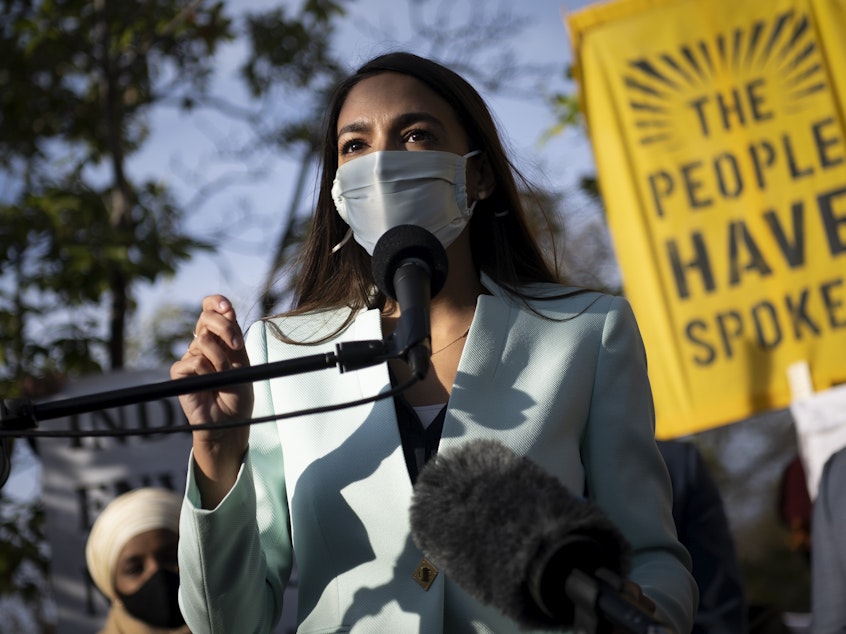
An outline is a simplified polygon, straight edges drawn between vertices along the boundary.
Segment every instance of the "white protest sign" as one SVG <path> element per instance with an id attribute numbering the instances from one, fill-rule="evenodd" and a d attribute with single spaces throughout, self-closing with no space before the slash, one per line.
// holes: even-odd
<path id="1" fill-rule="evenodd" d="M 797 433 L 797 441 L 806 475 L 809 494 L 812 500 L 816 497 L 819 482 L 825 463 L 832 454 L 846 445 L 846 383 L 793 401 L 789 407 L 795 422 Z"/>

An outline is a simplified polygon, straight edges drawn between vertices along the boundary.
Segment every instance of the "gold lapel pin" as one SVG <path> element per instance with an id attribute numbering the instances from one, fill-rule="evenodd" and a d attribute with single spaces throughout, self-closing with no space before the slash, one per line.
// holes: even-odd
<path id="1" fill-rule="evenodd" d="M 428 560 L 424 557 L 420 562 L 411 577 L 422 587 L 424 591 L 428 591 L 438 574 L 438 569 Z"/>

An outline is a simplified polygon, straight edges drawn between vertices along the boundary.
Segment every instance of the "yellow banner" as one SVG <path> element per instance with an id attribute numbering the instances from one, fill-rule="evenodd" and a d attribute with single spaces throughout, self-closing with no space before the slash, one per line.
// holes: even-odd
<path id="1" fill-rule="evenodd" d="M 804 359 L 809 364 L 817 391 L 846 380 L 846 4 L 846 0 L 621 0 L 589 7 L 566 17 L 575 53 L 575 70 L 598 171 L 598 176 L 625 288 L 640 323 L 647 349 L 660 438 L 701 431 L 791 403 L 787 366 Z"/>

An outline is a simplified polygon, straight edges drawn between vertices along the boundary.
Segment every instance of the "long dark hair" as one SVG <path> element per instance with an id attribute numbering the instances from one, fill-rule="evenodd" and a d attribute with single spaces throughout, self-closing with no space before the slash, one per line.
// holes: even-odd
<path id="1" fill-rule="evenodd" d="M 477 91 L 457 73 L 435 62 L 409 53 L 397 52 L 379 56 L 366 63 L 337 87 L 327 111 L 324 126 L 323 155 L 318 198 L 312 225 L 301 255 L 296 282 L 293 313 L 298 314 L 331 308 L 349 307 L 353 311 L 364 308 L 386 308 L 387 298 L 374 289 L 369 254 L 352 239 L 334 254 L 330 249 L 343 239 L 349 228 L 338 214 L 331 196 L 331 190 L 338 164 L 337 127 L 340 111 L 351 89 L 363 79 L 385 72 L 394 72 L 414 77 L 429 87 L 452 107 L 467 135 L 470 149 L 484 152 L 493 172 L 496 187 L 491 195 L 477 203 L 469 225 L 472 255 L 477 268 L 511 293 L 524 297 L 519 290 L 520 285 L 535 282 L 555 282 L 558 278 L 546 261 L 528 226 L 516 179 L 530 192 L 532 188 L 508 159 L 489 109 Z"/>

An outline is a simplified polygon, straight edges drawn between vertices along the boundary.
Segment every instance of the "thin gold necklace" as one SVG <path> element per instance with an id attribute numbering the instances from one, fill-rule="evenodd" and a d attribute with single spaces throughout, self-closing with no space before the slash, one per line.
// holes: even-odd
<path id="1" fill-rule="evenodd" d="M 430 356 L 433 356 L 437 354 L 450 347 L 459 341 L 467 337 L 469 333 L 469 326 L 463 333 L 449 343 L 444 346 L 433 352 L 432 352 Z"/>

